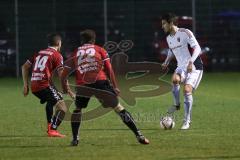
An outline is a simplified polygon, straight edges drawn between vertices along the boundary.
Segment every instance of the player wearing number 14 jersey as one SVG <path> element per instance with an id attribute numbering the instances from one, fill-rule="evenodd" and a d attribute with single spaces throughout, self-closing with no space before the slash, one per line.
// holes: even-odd
<path id="1" fill-rule="evenodd" d="M 42 104 L 46 102 L 46 111 L 48 126 L 47 132 L 49 137 L 65 137 L 57 131 L 57 128 L 60 124 L 65 114 L 67 108 L 60 93 L 56 89 L 53 85 L 51 79 L 54 71 L 57 71 L 60 78 L 62 72 L 63 66 L 63 60 L 62 56 L 59 51 L 61 47 L 61 39 L 60 35 L 56 34 L 50 34 L 48 37 L 48 43 L 49 47 L 40 51 L 32 56 L 30 59 L 28 59 L 22 67 L 22 73 L 24 86 L 23 93 L 27 97 L 29 88 L 28 83 L 28 76 L 31 68 L 32 69 L 31 82 L 31 89 L 33 94 L 40 99 L 40 103 Z M 53 108 L 56 104 L 56 109 L 55 116 L 53 116 Z"/>

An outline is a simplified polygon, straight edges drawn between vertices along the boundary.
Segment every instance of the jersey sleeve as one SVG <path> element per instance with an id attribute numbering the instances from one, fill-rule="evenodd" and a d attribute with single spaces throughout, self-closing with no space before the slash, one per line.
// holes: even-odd
<path id="1" fill-rule="evenodd" d="M 101 47 L 100 51 L 102 58 L 103 61 L 109 60 L 110 59 L 108 54 L 106 50 L 102 48 Z"/>
<path id="2" fill-rule="evenodd" d="M 197 41 L 195 37 L 191 31 L 187 29 L 185 31 L 187 38 L 187 42 L 190 46 L 190 47 L 194 49 L 192 54 L 191 59 L 191 60 L 189 61 L 194 62 L 200 54 L 201 53 L 201 49 L 198 42 Z"/>
<path id="3" fill-rule="evenodd" d="M 196 47 L 194 46 L 199 46 L 199 45 L 195 37 L 191 31 L 187 29 L 185 31 L 186 36 L 185 34 L 187 41 L 187 42 L 190 46 L 192 48 Z"/>
<path id="4" fill-rule="evenodd" d="M 56 53 L 54 57 L 53 58 L 53 67 L 57 69 L 64 67 L 63 66 L 63 58 L 61 54 L 59 52 L 57 55 Z"/>

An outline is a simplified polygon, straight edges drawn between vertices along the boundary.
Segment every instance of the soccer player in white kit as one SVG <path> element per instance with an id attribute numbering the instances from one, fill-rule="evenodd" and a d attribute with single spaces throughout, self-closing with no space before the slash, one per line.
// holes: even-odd
<path id="1" fill-rule="evenodd" d="M 172 77 L 172 85 L 173 83 L 172 91 L 174 99 L 174 105 L 168 109 L 168 113 L 172 114 L 176 110 L 180 110 L 180 83 L 184 84 L 184 108 L 185 112 L 184 117 L 184 121 L 181 129 L 189 129 L 191 120 L 191 115 L 193 102 L 193 98 L 192 94 L 194 90 L 196 90 L 201 80 L 203 72 L 203 64 L 201 59 L 199 56 L 201 52 L 201 49 L 195 37 L 191 31 L 187 29 L 182 28 L 178 28 L 176 23 L 177 17 L 171 13 L 162 16 L 162 27 L 165 33 L 168 33 L 167 40 L 168 45 L 169 49 L 168 55 L 165 61 L 162 65 L 162 68 L 165 69 L 167 68 L 170 61 L 175 57 L 177 61 L 177 67 Z"/>

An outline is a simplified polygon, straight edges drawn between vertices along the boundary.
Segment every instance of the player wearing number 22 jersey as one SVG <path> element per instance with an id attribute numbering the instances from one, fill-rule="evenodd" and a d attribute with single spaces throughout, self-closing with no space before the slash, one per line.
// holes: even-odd
<path id="1" fill-rule="evenodd" d="M 65 137 L 57 131 L 57 128 L 60 124 L 65 114 L 66 110 L 66 106 L 64 102 L 61 94 L 57 91 L 52 82 L 51 79 L 55 70 L 60 78 L 62 72 L 63 66 L 63 60 L 62 56 L 59 51 L 61 47 L 61 37 L 57 34 L 52 34 L 48 36 L 48 43 L 49 47 L 45 49 L 41 50 L 26 61 L 26 62 L 22 67 L 22 71 L 24 86 L 24 90 L 23 92 L 24 96 L 28 96 L 28 78 L 30 70 L 32 71 L 31 80 L 31 89 L 33 94 L 40 99 L 40 103 L 42 104 L 46 102 L 46 112 L 48 124 L 47 132 L 49 137 Z M 54 117 L 53 115 L 53 107 L 56 106 L 56 112 Z"/>
<path id="2" fill-rule="evenodd" d="M 144 144 L 149 144 L 149 140 L 145 138 L 137 127 L 132 116 L 119 102 L 118 97 L 119 91 L 108 55 L 105 49 L 95 44 L 95 40 L 96 36 L 94 30 L 86 30 L 81 33 L 81 46 L 76 49 L 72 56 L 64 65 L 64 69 L 62 75 L 62 84 L 64 92 L 68 92 L 69 88 L 66 81 L 68 75 L 74 71 L 75 73 L 77 88 L 75 103 L 76 107 L 73 115 L 72 113 L 71 122 L 73 139 L 71 143 L 72 146 L 77 146 L 79 142 L 79 130 L 81 122 L 82 113 L 82 109 L 86 108 L 91 97 L 94 96 L 100 101 L 104 107 L 109 107 L 113 108 L 116 113 L 120 116 L 122 120 L 131 130 L 135 135 L 139 143 Z"/>
<path id="3" fill-rule="evenodd" d="M 84 45 L 80 47 L 74 52 L 73 57 L 79 57 L 75 59 L 74 60 L 74 64 L 77 65 L 78 65 L 78 69 L 76 73 L 76 84 L 78 85 L 82 85 L 88 83 L 94 82 L 98 80 L 106 80 L 108 79 L 105 71 L 103 68 L 103 65 L 105 61 L 109 60 L 108 54 L 107 53 L 104 49 L 97 45 L 89 44 L 84 44 Z M 115 83 L 115 81 L 112 82 Z"/>

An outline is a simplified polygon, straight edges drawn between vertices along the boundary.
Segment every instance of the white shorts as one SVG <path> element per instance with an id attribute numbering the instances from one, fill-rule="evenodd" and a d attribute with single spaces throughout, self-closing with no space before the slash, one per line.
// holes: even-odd
<path id="1" fill-rule="evenodd" d="M 194 88 L 192 89 L 197 89 L 198 86 L 202 78 L 203 70 L 193 70 L 192 72 L 188 73 L 186 72 L 188 71 L 181 69 L 183 68 L 177 68 L 175 71 L 175 73 L 179 74 L 181 78 L 181 83 L 188 84 L 192 86 Z"/>

